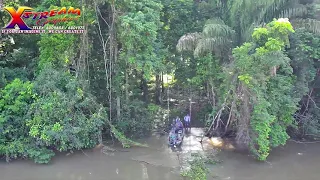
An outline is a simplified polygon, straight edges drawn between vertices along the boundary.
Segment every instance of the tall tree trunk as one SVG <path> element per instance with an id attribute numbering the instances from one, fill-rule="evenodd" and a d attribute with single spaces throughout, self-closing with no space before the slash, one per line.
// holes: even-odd
<path id="1" fill-rule="evenodd" d="M 160 105 L 162 103 L 161 100 L 162 99 L 161 94 L 161 90 L 162 92 L 161 87 L 161 79 L 160 75 L 156 75 L 156 85 L 155 100 L 156 104 Z"/>
<path id="2" fill-rule="evenodd" d="M 209 96 L 211 94 L 212 97 L 210 98 L 212 101 L 212 106 L 215 107 L 216 105 L 216 95 L 214 89 L 213 80 L 214 79 L 210 78 L 210 81 L 208 85 L 208 89 L 209 88 L 211 89 L 207 91 L 209 91 Z"/>
<path id="3" fill-rule="evenodd" d="M 162 88 L 161 86 L 162 90 L 162 94 L 164 94 L 165 91 L 164 82 L 163 72 L 161 72 L 161 84 Z"/>
<path id="4" fill-rule="evenodd" d="M 86 31 L 85 31 L 80 38 L 81 42 L 79 56 L 79 58 L 78 58 L 72 62 L 72 65 L 75 67 L 76 71 L 76 77 L 77 77 L 83 82 L 85 82 L 86 78 L 85 76 L 85 72 L 87 68 L 90 69 L 88 68 L 86 63 L 88 52 L 88 35 Z M 87 23 L 84 24 L 85 28 L 89 27 L 88 26 Z M 84 23 L 84 18 L 83 21 Z"/>
<path id="5" fill-rule="evenodd" d="M 277 66 L 273 66 L 270 70 L 270 74 L 271 76 L 275 76 L 277 73 L 278 66 L 277 68 Z"/>
<path id="6" fill-rule="evenodd" d="M 250 142 L 249 128 L 250 128 L 251 109 L 249 97 L 248 90 L 244 85 L 240 84 L 238 88 L 238 93 L 242 98 L 242 103 L 240 107 L 239 106 L 240 114 L 239 120 L 239 124 L 237 127 L 237 135 L 236 139 L 238 144 L 248 146 Z"/>
<path id="7" fill-rule="evenodd" d="M 120 102 L 121 104 L 120 98 L 119 94 L 118 96 L 117 94 L 117 119 L 119 122 L 121 115 L 121 105 Z"/>
<path id="8" fill-rule="evenodd" d="M 126 66 L 125 75 L 125 95 L 126 103 L 128 103 L 129 99 L 129 89 L 128 91 L 129 85 L 129 81 L 128 72 L 129 74 L 128 70 L 128 66 Z M 127 62 L 126 63 L 127 65 Z"/>
<path id="9" fill-rule="evenodd" d="M 142 72 L 141 81 L 141 88 L 143 92 L 143 100 L 147 103 L 149 103 L 148 95 L 149 95 L 147 82 L 143 76 L 144 76 L 144 72 Z"/>
<path id="10" fill-rule="evenodd" d="M 117 15 L 115 7 L 115 3 L 114 0 L 112 0 L 111 5 L 111 9 L 110 13 L 111 21 L 109 32 L 109 36 L 110 40 L 109 46 L 109 99 L 109 120 L 111 123 L 112 117 L 112 104 L 113 96 L 112 98 L 113 89 L 114 89 L 112 85 L 112 74 L 114 74 L 113 69 L 114 64 L 117 59 L 117 45 L 118 47 L 116 35 L 117 34 L 116 29 L 116 23 Z"/>

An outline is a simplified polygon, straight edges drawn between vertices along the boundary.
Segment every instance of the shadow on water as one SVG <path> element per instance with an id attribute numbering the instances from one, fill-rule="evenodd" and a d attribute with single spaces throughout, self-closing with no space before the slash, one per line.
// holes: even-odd
<path id="1" fill-rule="evenodd" d="M 318 154 L 320 148 L 320 144 L 298 144 L 290 142 L 284 147 L 275 149 L 266 163 L 257 162 L 245 152 L 239 151 L 235 151 L 234 143 L 218 138 L 207 139 L 202 145 L 199 142 L 203 133 L 201 129 L 193 128 L 190 133 L 185 136 L 181 148 L 169 148 L 167 144 L 167 137 L 158 135 L 145 139 L 141 142 L 149 144 L 149 148 L 129 148 L 128 152 L 114 151 L 104 151 L 102 154 L 101 149 L 87 150 L 83 152 L 76 152 L 68 156 L 64 153 L 54 157 L 51 163 L 47 165 L 37 165 L 30 161 L 14 161 L 8 164 L 0 160 L 0 168 L 1 180 L 105 180 L 180 180 L 181 178 L 179 174 L 180 168 L 186 165 L 192 153 L 202 153 L 206 151 L 214 151 L 214 146 L 225 150 L 220 153 L 218 158 L 223 160 L 223 162 L 212 167 L 212 172 L 219 177 L 216 179 L 243 180 L 300 180 L 304 179 L 309 180 L 319 180 L 320 158 Z"/>

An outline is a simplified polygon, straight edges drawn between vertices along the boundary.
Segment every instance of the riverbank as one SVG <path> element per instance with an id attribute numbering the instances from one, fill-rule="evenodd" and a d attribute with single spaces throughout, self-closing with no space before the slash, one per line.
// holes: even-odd
<path id="1" fill-rule="evenodd" d="M 166 136 L 155 136 L 141 140 L 140 142 L 148 144 L 149 148 L 135 147 L 131 148 L 124 151 L 110 150 L 106 153 L 102 152 L 100 148 L 90 150 L 78 151 L 71 154 L 63 153 L 56 155 L 48 165 L 40 165 L 28 160 L 18 160 L 7 163 L 4 161 L 0 161 L 0 169 L 1 179 L 10 180 L 114 180 L 179 180 L 183 178 L 180 175 L 180 167 L 186 165 L 192 153 L 197 153 L 217 151 L 217 148 L 213 148 L 212 142 L 218 144 L 219 139 L 212 139 L 211 142 L 205 140 L 201 146 L 200 141 L 202 129 L 192 129 L 192 133 L 185 137 L 184 143 L 180 149 L 172 149 L 167 147 L 166 140 Z M 210 179 L 237 180 L 272 180 L 276 179 L 283 180 L 299 180 L 303 179 L 314 180 L 318 180 L 320 164 L 320 158 L 318 154 L 320 147 L 319 143 L 306 144 L 289 141 L 287 145 L 273 149 L 267 162 L 258 162 L 248 153 L 231 148 L 231 144 L 226 142 L 219 142 L 225 145 L 219 147 L 224 149 L 218 153 L 217 158 L 223 161 L 218 164 L 209 166 L 210 171 L 215 177 Z"/>

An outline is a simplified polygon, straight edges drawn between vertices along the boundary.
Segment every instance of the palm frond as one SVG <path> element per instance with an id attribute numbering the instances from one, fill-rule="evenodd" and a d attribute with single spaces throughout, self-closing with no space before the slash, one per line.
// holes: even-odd
<path id="1" fill-rule="evenodd" d="M 241 10 L 244 3 L 244 0 L 239 0 L 235 1 L 228 1 L 228 10 L 229 8 L 230 16 L 227 18 L 229 19 L 231 23 L 230 25 L 233 27 L 237 27 L 237 25 L 239 21 L 238 17 L 239 13 Z"/>
<path id="2" fill-rule="evenodd" d="M 194 55 L 195 57 L 199 57 L 200 55 L 205 53 L 206 52 L 210 52 L 214 51 L 217 55 L 224 47 L 226 47 L 230 46 L 231 42 L 232 41 L 228 38 L 224 37 L 216 37 L 214 38 L 206 38 L 202 39 L 198 42 L 194 51 Z"/>
<path id="3" fill-rule="evenodd" d="M 291 8 L 285 9 L 279 13 L 278 18 L 284 18 L 299 17 L 305 15 L 307 12 L 307 8 L 304 6 L 300 6 L 302 7 Z"/>
<path id="4" fill-rule="evenodd" d="M 204 37 L 227 37 L 231 39 L 233 39 L 235 34 L 235 32 L 232 28 L 228 26 L 220 19 L 211 19 L 209 20 L 208 20 L 204 27 L 203 32 Z"/>
<path id="5" fill-rule="evenodd" d="M 305 28 L 307 30 L 320 35 L 320 21 L 313 19 L 296 19 L 292 21 L 293 27 L 296 28 Z"/>
<path id="6" fill-rule="evenodd" d="M 212 19 L 208 19 L 205 24 L 221 24 L 225 25 L 225 23 L 222 19 L 218 18 L 210 18 Z"/>
<path id="7" fill-rule="evenodd" d="M 253 12 L 258 12 L 258 14 L 253 20 L 250 24 L 243 24 L 241 28 L 242 40 L 242 41 L 246 41 L 250 40 L 252 31 L 253 31 L 255 27 L 258 27 L 270 21 L 274 18 L 286 18 L 299 17 L 305 15 L 307 12 L 307 8 L 299 3 L 298 0 L 262 0 L 258 2 L 257 1 L 256 6 L 252 6 L 250 11 Z M 252 0 L 247 0 L 248 1 L 247 3 Z"/>
<path id="8" fill-rule="evenodd" d="M 202 34 L 197 32 L 195 33 L 191 33 L 183 35 L 178 41 L 177 45 L 176 46 L 178 52 L 185 51 L 194 51 L 199 40 L 201 39 L 202 35 Z"/>

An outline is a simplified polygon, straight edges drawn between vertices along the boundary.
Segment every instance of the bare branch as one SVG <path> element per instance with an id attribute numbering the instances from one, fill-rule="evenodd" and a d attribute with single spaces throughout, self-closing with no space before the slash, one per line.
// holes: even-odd
<path id="1" fill-rule="evenodd" d="M 314 103 L 315 108 L 320 109 L 316 104 L 316 103 L 310 95 L 308 94 L 309 99 Z"/>
<path id="2" fill-rule="evenodd" d="M 100 16 L 104 22 L 105 22 L 109 29 L 110 27 L 110 26 L 108 22 L 104 19 L 98 6 L 97 7 L 97 11 L 98 11 Z"/>

